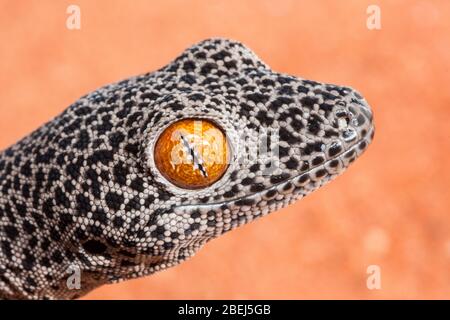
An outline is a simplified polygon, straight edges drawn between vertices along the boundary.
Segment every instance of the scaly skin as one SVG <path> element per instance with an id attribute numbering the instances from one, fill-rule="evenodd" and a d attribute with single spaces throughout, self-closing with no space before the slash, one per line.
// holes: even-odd
<path id="1" fill-rule="evenodd" d="M 367 148 L 373 136 L 372 114 L 365 100 L 355 91 L 349 88 L 304 80 L 272 71 L 251 51 L 240 43 L 222 39 L 209 39 L 189 48 L 173 62 L 157 71 L 128 79 L 99 89 L 78 100 L 60 115 L 0 154 L 0 297 L 12 299 L 65 299 L 76 298 L 103 284 L 147 275 L 175 265 L 190 257 L 206 242 L 230 230 L 283 207 L 304 196 L 338 175 Z M 225 131 L 233 151 L 228 170 L 223 177 L 212 186 L 197 190 L 179 189 L 165 180 L 155 166 L 152 149 L 160 131 L 176 120 L 185 118 L 204 118 L 215 122 Z M 70 290 L 67 286 L 68 268 L 74 266 L 81 269 L 81 290 Z M 269 147 L 264 155 L 256 146 L 266 142 Z"/>

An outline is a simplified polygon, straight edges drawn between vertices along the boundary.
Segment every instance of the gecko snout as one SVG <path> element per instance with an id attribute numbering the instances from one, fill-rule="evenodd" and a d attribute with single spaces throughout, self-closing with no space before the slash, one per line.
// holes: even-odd
<path id="1" fill-rule="evenodd" d="M 373 124 L 373 114 L 370 106 L 364 97 L 357 91 L 351 88 L 348 88 L 349 92 L 344 101 L 342 102 L 344 107 L 340 110 L 341 114 L 336 115 L 338 122 L 341 122 L 339 126 L 342 130 L 342 137 L 344 141 L 349 142 L 353 140 L 362 140 L 373 134 L 374 129 Z"/>

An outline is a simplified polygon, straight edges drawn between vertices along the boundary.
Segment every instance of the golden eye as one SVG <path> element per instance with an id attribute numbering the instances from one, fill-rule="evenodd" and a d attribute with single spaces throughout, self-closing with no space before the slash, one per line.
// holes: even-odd
<path id="1" fill-rule="evenodd" d="M 178 187 L 190 189 L 197 189 L 207 187 L 220 179 L 227 169 L 229 156 L 229 146 L 225 134 L 217 125 L 210 121 L 202 119 L 184 119 L 172 124 L 162 132 L 157 141 L 154 150 L 154 157 L 157 168 L 166 179 Z"/>

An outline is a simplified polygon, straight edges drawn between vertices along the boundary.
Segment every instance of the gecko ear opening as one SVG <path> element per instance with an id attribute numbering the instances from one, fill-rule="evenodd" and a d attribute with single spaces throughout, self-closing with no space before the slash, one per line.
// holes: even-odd
<path id="1" fill-rule="evenodd" d="M 157 140 L 154 150 L 154 157 L 156 166 L 164 178 L 176 186 L 181 188 L 190 189 L 199 189 L 207 187 L 213 184 L 223 176 L 228 167 L 230 155 L 229 145 L 224 131 L 217 124 L 205 119 L 184 119 L 173 123 L 166 128 L 160 135 Z"/>

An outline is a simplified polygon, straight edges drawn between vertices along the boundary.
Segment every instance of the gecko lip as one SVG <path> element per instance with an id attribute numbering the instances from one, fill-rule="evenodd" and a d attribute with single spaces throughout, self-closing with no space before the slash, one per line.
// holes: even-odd
<path id="1" fill-rule="evenodd" d="M 269 208 L 263 215 L 283 207 L 295 200 L 300 196 L 304 196 L 316 189 L 333 178 L 340 174 L 361 154 L 365 151 L 373 137 L 373 128 L 367 135 L 352 146 L 334 157 L 319 165 L 277 184 L 271 186 L 261 191 L 248 195 L 221 202 L 206 204 L 196 204 L 180 206 L 173 208 L 177 212 L 187 212 L 197 210 L 201 212 L 216 211 L 223 211 L 227 209 L 231 211 L 241 211 L 250 212 L 253 217 L 260 215 L 260 212 L 252 212 L 252 208 L 259 208 L 267 204 Z"/>

